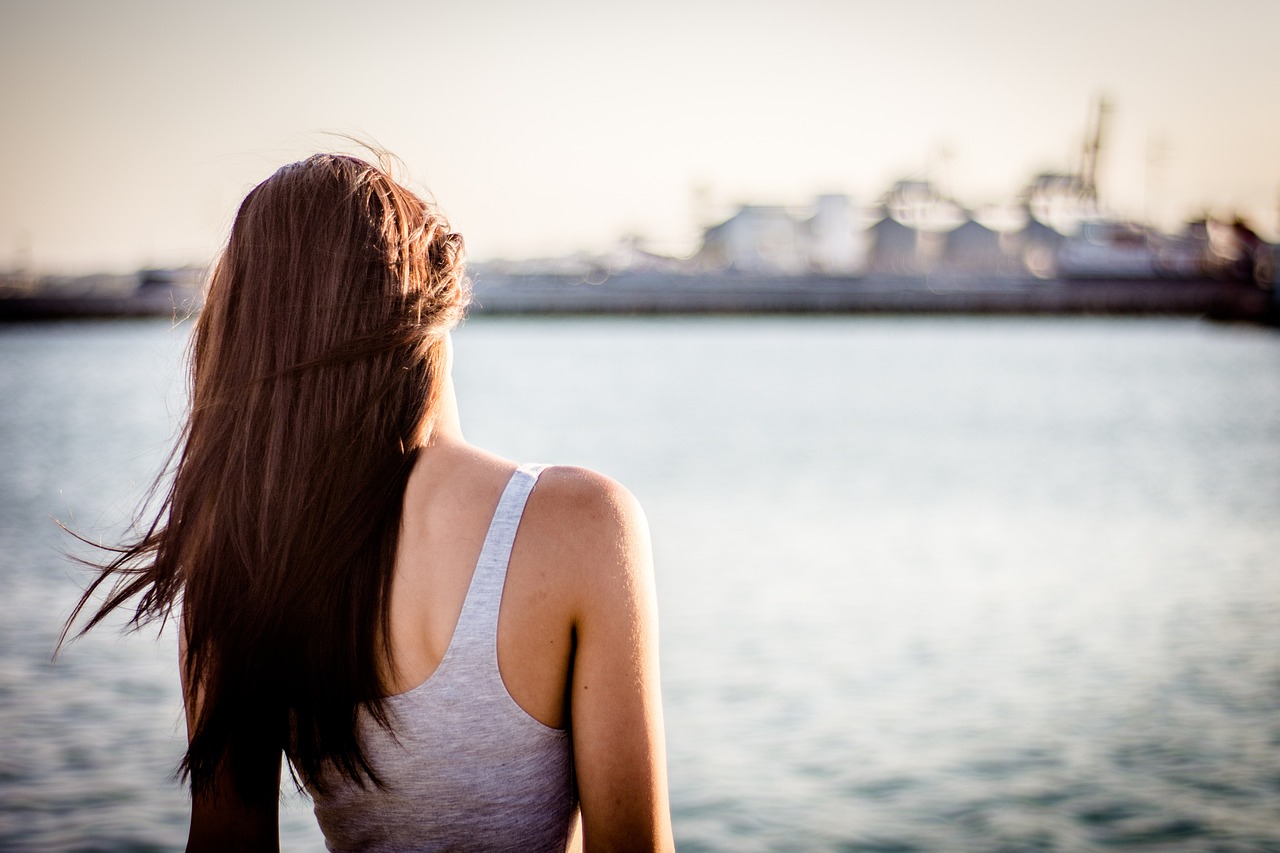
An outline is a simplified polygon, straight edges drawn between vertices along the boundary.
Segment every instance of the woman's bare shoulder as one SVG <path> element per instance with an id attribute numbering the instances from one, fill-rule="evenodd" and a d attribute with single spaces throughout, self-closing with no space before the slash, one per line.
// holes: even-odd
<path id="1" fill-rule="evenodd" d="M 575 586 L 581 594 L 599 593 L 601 586 L 613 587 L 639 573 L 649 573 L 651 563 L 648 527 L 643 510 L 634 495 L 616 480 L 593 470 L 571 466 L 552 466 L 543 471 L 528 504 L 522 528 L 526 528 L 535 542 L 538 560 L 549 571 Z"/>
<path id="2" fill-rule="evenodd" d="M 573 466 L 555 465 L 543 469 L 537 489 L 543 512 L 563 513 L 567 516 L 574 516 L 599 514 L 625 521 L 636 515 L 643 516 L 638 502 L 627 488 L 612 478 L 591 469 Z"/>

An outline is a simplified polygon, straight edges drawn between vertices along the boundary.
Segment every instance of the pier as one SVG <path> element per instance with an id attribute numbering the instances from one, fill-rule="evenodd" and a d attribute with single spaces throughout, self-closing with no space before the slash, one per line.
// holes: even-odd
<path id="1" fill-rule="evenodd" d="M 1040 279 L 1032 276 L 992 277 L 965 275 L 769 276 L 722 273 L 697 275 L 629 272 L 606 276 L 501 274 L 480 272 L 475 275 L 473 314 L 629 314 L 860 313 L 1207 316 L 1216 319 L 1261 322 L 1273 321 L 1277 313 L 1276 293 L 1253 284 L 1208 278 L 1142 279 Z"/>

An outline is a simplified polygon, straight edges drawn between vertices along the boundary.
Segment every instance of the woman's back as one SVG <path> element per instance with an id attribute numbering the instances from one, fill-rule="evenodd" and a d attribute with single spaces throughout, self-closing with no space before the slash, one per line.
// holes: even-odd
<path id="1" fill-rule="evenodd" d="M 569 731 L 544 725 L 521 708 L 510 695 L 499 673 L 497 647 L 498 617 L 512 549 L 528 497 L 542 471 L 537 466 L 523 466 L 512 473 L 494 511 L 445 655 L 425 681 L 386 700 L 392 730 L 383 729 L 365 712 L 359 721 L 362 746 L 383 787 L 360 786 L 334 773 L 323 791 L 312 789 L 316 814 L 331 850 L 473 849 L 566 850 L 576 825 L 577 805 Z"/>
<path id="2" fill-rule="evenodd" d="M 492 519 L 517 465 L 465 444 L 447 414 L 442 413 L 430 446 L 422 450 L 406 488 L 395 572 L 391 586 L 388 628 L 395 667 L 384 666 L 380 674 L 391 695 L 406 693 L 431 678 L 450 645 Z M 550 548 L 563 494 L 578 488 L 585 473 L 555 467 L 542 474 L 522 513 L 502 596 L 498 630 L 498 657 L 502 678 L 517 705 L 546 727 L 563 728 L 567 723 L 566 690 L 573 650 L 573 567 L 556 559 Z"/>

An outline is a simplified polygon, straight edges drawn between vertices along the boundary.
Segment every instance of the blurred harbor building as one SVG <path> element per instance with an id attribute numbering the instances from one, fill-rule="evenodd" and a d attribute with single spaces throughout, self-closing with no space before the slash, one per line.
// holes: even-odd
<path id="1" fill-rule="evenodd" d="M 1273 280 L 1275 247 L 1262 241 L 1241 218 L 1229 222 L 1202 218 L 1189 221 L 1178 233 L 1168 234 L 1151 225 L 1105 214 L 1076 175 L 1044 174 L 1036 176 L 1016 202 L 1000 208 L 973 210 L 948 197 L 929 181 L 903 179 L 892 186 L 875 206 L 860 207 L 846 195 L 824 194 L 806 206 L 744 204 L 724 220 L 705 228 L 699 249 L 686 263 L 673 259 L 668 267 L 696 274 L 715 273 L 774 276 L 916 276 L 936 274 L 990 278 L 1091 278 L 1128 279 L 1208 277 L 1244 279 L 1268 287 Z"/>
<path id="2" fill-rule="evenodd" d="M 745 205 L 724 221 L 705 230 L 700 250 L 693 260 L 694 268 L 706 270 L 728 270 L 759 274 L 799 274 L 814 272 L 832 275 L 856 275 L 864 269 L 866 260 L 866 235 L 859 230 L 853 201 L 847 196 L 832 194 L 818 197 L 808 210 L 769 205 Z"/>

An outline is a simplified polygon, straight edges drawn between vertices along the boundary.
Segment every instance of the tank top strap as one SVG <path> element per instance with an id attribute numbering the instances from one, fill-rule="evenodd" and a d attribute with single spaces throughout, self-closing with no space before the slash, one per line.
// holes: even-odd
<path id="1" fill-rule="evenodd" d="M 496 643 L 498 616 L 511 552 L 526 503 L 545 465 L 526 464 L 518 467 L 513 473 L 502 493 L 487 532 L 458 621 L 452 643 L 458 653 L 474 662 L 478 659 L 491 659 L 496 668 Z"/>

